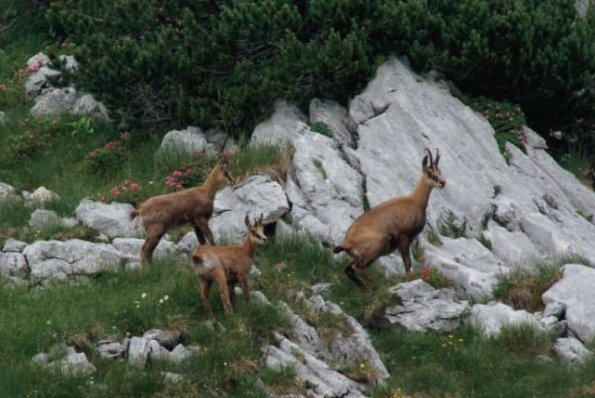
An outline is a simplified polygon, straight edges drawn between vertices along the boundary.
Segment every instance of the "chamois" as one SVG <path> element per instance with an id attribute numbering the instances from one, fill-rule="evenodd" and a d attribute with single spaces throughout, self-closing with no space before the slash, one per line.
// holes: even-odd
<path id="1" fill-rule="evenodd" d="M 215 319 L 209 300 L 210 289 L 212 282 L 216 282 L 219 288 L 220 297 L 226 313 L 233 313 L 233 306 L 235 302 L 234 286 L 239 282 L 246 301 L 250 302 L 248 279 L 252 260 L 256 252 L 257 247 L 266 243 L 267 239 L 262 226 L 263 214 L 251 225 L 247 214 L 245 220 L 247 230 L 245 239 L 242 244 L 223 246 L 197 246 L 191 257 L 191 265 L 199 280 L 203 305 L 211 319 Z"/>
<path id="2" fill-rule="evenodd" d="M 212 232 L 209 227 L 208 222 L 212 215 L 215 195 L 219 188 L 229 183 L 234 183 L 228 172 L 229 162 L 226 158 L 221 158 L 217 165 L 213 168 L 202 185 L 176 192 L 157 196 L 149 198 L 131 213 L 131 218 L 139 217 L 147 236 L 140 253 L 141 270 L 145 269 L 152 260 L 153 253 L 163 235 L 172 228 L 187 223 L 192 224 L 196 235 L 201 245 L 208 244 L 215 244 Z"/>
<path id="3" fill-rule="evenodd" d="M 422 161 L 422 175 L 415 189 L 407 195 L 390 199 L 372 208 L 356 219 L 347 231 L 344 243 L 333 248 L 334 253 L 344 251 L 353 259 L 344 271 L 349 278 L 364 288 L 369 279 L 362 271 L 381 256 L 387 255 L 399 248 L 407 275 L 411 274 L 410 246 L 414 239 L 424 228 L 426 221 L 426 210 L 431 192 L 434 187 L 444 188 L 446 182 L 442 177 L 438 166 L 440 155 L 438 149 L 434 160 L 430 151 L 426 148 L 427 154 Z"/>

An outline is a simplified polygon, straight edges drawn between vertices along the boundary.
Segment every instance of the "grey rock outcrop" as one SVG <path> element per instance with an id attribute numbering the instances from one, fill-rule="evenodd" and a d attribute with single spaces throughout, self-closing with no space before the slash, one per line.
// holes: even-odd
<path id="1" fill-rule="evenodd" d="M 384 314 L 384 318 L 391 325 L 400 325 L 411 331 L 452 331 L 462 324 L 470 312 L 470 304 L 466 301 L 457 300 L 453 289 L 436 289 L 421 279 L 399 284 L 388 290 L 393 294 L 397 295 L 400 299 L 402 304 L 387 308 Z"/>
<path id="2" fill-rule="evenodd" d="M 25 248 L 23 253 L 31 270 L 30 278 L 33 283 L 38 283 L 47 279 L 64 280 L 71 276 L 96 274 L 104 270 L 121 268 L 125 262 L 122 254 L 110 245 L 101 243 L 94 243 L 77 239 L 66 241 L 37 241 Z"/>
<path id="3" fill-rule="evenodd" d="M 16 252 L 0 252 L 0 275 L 6 278 L 13 280 L 22 280 L 29 275 L 30 271 L 27 261 L 25 257 L 22 253 Z"/>
<path id="4" fill-rule="evenodd" d="M 275 103 L 275 111 L 271 117 L 257 125 L 252 134 L 250 142 L 250 146 L 269 146 L 286 147 L 307 128 L 307 118 L 296 106 L 281 100 Z"/>
<path id="5" fill-rule="evenodd" d="M 293 145 L 295 152 L 293 159 L 294 174 L 288 182 L 287 195 L 292 204 L 291 218 L 295 227 L 304 230 L 325 242 L 339 243 L 350 224 L 361 214 L 363 206 L 363 180 L 361 175 L 349 165 L 337 143 L 331 139 L 306 128 L 301 135 L 293 140 Z"/>
<path id="6" fill-rule="evenodd" d="M 0 199 L 7 198 L 13 191 L 14 193 L 14 187 L 11 186 L 11 185 L 1 182 L 0 183 Z"/>
<path id="7" fill-rule="evenodd" d="M 553 348 L 556 354 L 564 361 L 568 362 L 572 364 L 578 364 L 583 363 L 593 357 L 593 352 L 592 352 L 585 348 L 583 344 L 578 340 L 569 336 L 568 338 L 560 338 L 555 341 Z"/>
<path id="8" fill-rule="evenodd" d="M 29 59 L 27 63 L 27 71 L 31 73 L 25 84 L 25 88 L 28 96 L 34 98 L 35 104 L 30 111 L 33 116 L 58 116 L 65 113 L 69 113 L 75 115 L 88 116 L 101 121 L 110 121 L 106 107 L 101 103 L 95 100 L 93 96 L 87 93 L 80 92 L 73 87 L 57 88 L 52 87 L 51 82 L 51 78 L 56 78 L 62 73 L 57 70 L 50 68 L 50 60 L 44 53 L 39 53 Z M 64 63 L 66 68 L 70 70 L 76 69 L 77 63 L 75 59 L 71 56 L 65 56 L 63 55 L 59 57 L 60 61 Z"/>
<path id="9" fill-rule="evenodd" d="M 45 353 L 40 353 L 33 357 L 32 361 L 40 366 L 44 367 L 52 371 L 58 372 L 65 376 L 73 376 L 88 375 L 93 373 L 97 370 L 95 366 L 89 362 L 84 352 L 76 352 L 75 348 L 67 346 L 68 347 L 58 347 L 59 350 L 63 351 L 63 355 L 58 358 L 54 358 Z"/>
<path id="10" fill-rule="evenodd" d="M 211 155 L 215 154 L 217 151 L 214 146 L 214 145 L 208 142 L 201 128 L 190 126 L 183 130 L 173 130 L 169 132 L 163 137 L 159 151 L 180 151 L 192 155 L 192 154 L 204 152 Z"/>
<path id="11" fill-rule="evenodd" d="M 486 336 L 494 336 L 499 334 L 503 327 L 510 327 L 508 326 L 521 327 L 528 326 L 540 331 L 545 331 L 538 318 L 524 310 L 516 310 L 502 303 L 493 301 L 486 304 L 476 304 L 472 306 L 469 321 L 473 325 L 479 328 Z"/>
<path id="12" fill-rule="evenodd" d="M 28 224 L 33 228 L 39 228 L 43 227 L 47 225 L 62 225 L 62 219 L 54 211 L 50 210 L 40 209 L 36 209 L 32 214 L 29 220 Z"/>
<path id="13" fill-rule="evenodd" d="M 282 186 L 268 176 L 262 175 L 255 175 L 250 177 L 245 181 L 232 187 L 227 187 L 218 192 L 215 198 L 214 209 L 215 214 L 210 221 L 211 228 L 217 239 L 237 242 L 243 239 L 246 229 L 244 221 L 247 214 L 252 221 L 262 214 L 264 225 L 274 223 L 289 211 L 290 205 Z"/>
<path id="14" fill-rule="evenodd" d="M 125 203 L 106 203 L 83 199 L 76 208 L 75 212 L 77 219 L 85 225 L 105 235 L 110 239 L 118 237 L 134 237 L 141 234 L 141 229 L 136 221 L 132 221 L 130 215 L 134 208 L 131 204 Z"/>
<path id="15" fill-rule="evenodd" d="M 365 397 L 364 393 L 365 387 L 342 374 L 332 369 L 324 362 L 318 359 L 298 345 L 283 336 L 276 334 L 274 344 L 264 346 L 262 349 L 267 367 L 274 369 L 280 369 L 284 367 L 289 367 L 295 370 L 297 379 L 302 381 L 307 382 L 308 396 L 319 397 L 339 397 L 354 398 Z"/>
<path id="16" fill-rule="evenodd" d="M 563 268 L 563 277 L 542 295 L 542 300 L 546 305 L 558 303 L 562 305 L 565 309 L 565 318 L 568 324 L 568 328 L 574 336 L 581 341 L 586 343 L 592 341 L 595 337 L 595 293 L 593 289 L 595 282 L 595 269 L 583 265 L 575 264 L 566 264 Z"/>
<path id="17" fill-rule="evenodd" d="M 336 368 L 347 368 L 363 364 L 374 377 L 368 383 L 377 385 L 382 384 L 390 375 L 373 346 L 367 333 L 361 325 L 352 317 L 346 314 L 337 304 L 324 300 L 321 296 L 317 295 L 307 298 L 303 294 L 298 294 L 298 300 L 319 316 L 329 315 L 341 318 L 345 322 L 350 333 L 336 332 L 329 338 L 321 338 L 322 332 L 310 325 L 303 319 L 292 312 L 289 307 L 285 307 L 285 311 L 289 314 L 296 336 L 295 342 L 301 347 L 313 355 Z"/>
<path id="18" fill-rule="evenodd" d="M 151 344 L 151 340 L 141 337 L 137 337 L 135 336 L 130 339 L 128 351 L 128 363 L 132 365 L 140 368 L 144 368 L 149 358 L 149 355 L 152 349 Z"/>

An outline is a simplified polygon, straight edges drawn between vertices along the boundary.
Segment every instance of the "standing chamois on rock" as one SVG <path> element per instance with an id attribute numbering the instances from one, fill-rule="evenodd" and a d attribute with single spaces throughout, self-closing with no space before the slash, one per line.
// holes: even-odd
<path id="1" fill-rule="evenodd" d="M 241 286 L 246 302 L 250 302 L 248 278 L 252 261 L 255 255 L 257 247 L 266 243 L 267 239 L 262 225 L 263 215 L 261 214 L 259 219 L 252 224 L 246 214 L 245 222 L 247 229 L 246 236 L 242 244 L 223 246 L 198 246 L 191 257 L 191 265 L 199 280 L 203 305 L 211 319 L 215 319 L 209 300 L 210 288 L 213 282 L 217 282 L 221 299 L 226 313 L 233 313 L 233 306 L 235 302 L 235 294 L 234 287 L 238 282 Z"/>
<path id="2" fill-rule="evenodd" d="M 131 213 L 131 218 L 139 217 L 147 236 L 140 253 L 141 269 L 145 269 L 152 260 L 153 253 L 163 235 L 172 228 L 187 223 L 192 224 L 200 245 L 209 244 L 215 244 L 212 232 L 209 227 L 208 222 L 213 213 L 214 199 L 218 189 L 225 185 L 234 183 L 228 172 L 229 162 L 227 158 L 221 158 L 217 165 L 210 172 L 203 185 L 190 188 L 177 192 L 156 196 L 148 199 Z"/>
<path id="3" fill-rule="evenodd" d="M 364 288 L 369 278 L 362 271 L 381 256 L 387 255 L 399 248 L 407 275 L 411 275 L 410 245 L 416 237 L 424 228 L 426 221 L 426 210 L 431 192 L 434 187 L 444 188 L 446 181 L 442 178 L 438 164 L 441 156 L 437 150 L 434 160 L 430 151 L 426 149 L 427 153 L 422 162 L 422 175 L 416 187 L 410 194 L 390 199 L 372 208 L 357 218 L 347 231 L 344 243 L 333 248 L 334 253 L 344 251 L 351 257 L 352 261 L 344 270 L 347 276 Z"/>

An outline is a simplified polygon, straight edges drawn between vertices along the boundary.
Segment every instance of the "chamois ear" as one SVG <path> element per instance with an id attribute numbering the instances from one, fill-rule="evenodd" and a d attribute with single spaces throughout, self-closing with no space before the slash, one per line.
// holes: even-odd
<path id="1" fill-rule="evenodd" d="M 231 155 L 231 152 L 224 149 L 224 145 L 219 152 L 217 154 L 218 159 L 219 159 L 218 163 L 226 167 L 229 165 L 229 159 Z"/>
<path id="2" fill-rule="evenodd" d="M 229 165 L 229 161 L 228 158 L 224 157 L 221 157 L 218 163 L 221 167 L 223 170 L 227 169 Z"/>
<path id="3" fill-rule="evenodd" d="M 259 218 L 257 222 L 258 225 L 262 225 L 263 219 L 263 213 L 261 213 Z"/>
<path id="4" fill-rule="evenodd" d="M 248 212 L 245 217 L 245 225 L 248 227 L 250 227 L 250 222 Z"/>
<path id="5" fill-rule="evenodd" d="M 425 171 L 427 169 L 428 165 L 427 166 L 428 162 L 428 157 L 427 155 L 425 156 L 424 157 L 422 161 L 422 169 Z"/>

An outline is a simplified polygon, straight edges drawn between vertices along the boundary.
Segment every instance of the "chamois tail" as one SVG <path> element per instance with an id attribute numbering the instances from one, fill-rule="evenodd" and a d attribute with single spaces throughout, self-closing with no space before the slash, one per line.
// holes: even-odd
<path id="1" fill-rule="evenodd" d="M 338 245 L 333 247 L 332 250 L 333 253 L 339 253 L 345 251 L 347 251 L 347 248 L 342 245 Z"/>
<path id="2" fill-rule="evenodd" d="M 197 254 L 193 254 L 191 258 L 193 264 L 200 265 L 203 263 L 203 258 L 202 256 Z"/>
<path id="3" fill-rule="evenodd" d="M 130 220 L 134 220 L 139 214 L 139 212 L 135 209 L 133 209 L 129 214 Z"/>

